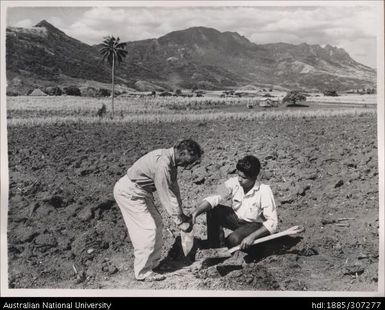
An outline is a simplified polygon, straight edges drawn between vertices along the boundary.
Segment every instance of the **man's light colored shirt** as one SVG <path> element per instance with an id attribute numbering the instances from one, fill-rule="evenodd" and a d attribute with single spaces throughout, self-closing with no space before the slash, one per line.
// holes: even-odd
<path id="1" fill-rule="evenodd" d="M 148 153 L 139 159 L 128 169 L 127 174 L 130 180 L 138 185 L 145 190 L 149 192 L 157 191 L 161 204 L 172 217 L 177 221 L 182 212 L 180 192 L 177 180 L 177 167 L 175 161 L 174 147 L 167 149 L 158 149 Z"/>
<path id="2" fill-rule="evenodd" d="M 254 186 L 249 192 L 245 194 L 243 189 L 238 180 L 238 177 L 228 179 L 225 183 L 218 187 L 218 191 L 216 195 L 211 196 L 204 199 L 213 207 L 217 206 L 222 201 L 231 198 L 232 202 L 232 207 L 239 219 L 248 222 L 261 222 L 271 234 L 277 230 L 278 220 L 277 212 L 273 194 L 269 185 L 262 184 L 257 181 Z"/>

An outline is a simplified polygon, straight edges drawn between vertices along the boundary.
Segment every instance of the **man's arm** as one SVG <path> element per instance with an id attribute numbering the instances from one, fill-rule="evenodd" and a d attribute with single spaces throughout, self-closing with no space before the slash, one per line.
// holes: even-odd
<path id="1" fill-rule="evenodd" d="M 196 217 L 200 215 L 201 213 L 206 212 L 212 208 L 209 202 L 205 200 L 203 200 L 201 204 L 196 208 L 192 214 L 192 224 L 195 224 L 196 218 Z"/>
<path id="2" fill-rule="evenodd" d="M 249 248 L 253 243 L 256 239 L 266 236 L 270 234 L 270 232 L 263 224 L 261 227 L 243 239 L 240 245 L 240 248 L 243 250 Z"/>
<path id="3" fill-rule="evenodd" d="M 177 226 L 187 221 L 186 217 L 182 211 L 179 187 L 172 183 L 169 167 L 165 164 L 160 163 L 156 171 L 154 181 L 155 186 L 157 190 L 160 202 Z"/>
<path id="4" fill-rule="evenodd" d="M 216 206 L 220 203 L 220 201 L 224 199 L 230 195 L 232 191 L 231 188 L 232 188 L 232 184 L 231 179 L 227 181 L 219 186 L 218 186 L 216 194 L 205 198 L 192 214 L 192 223 L 195 224 L 196 217 L 202 213 L 207 211 Z"/>

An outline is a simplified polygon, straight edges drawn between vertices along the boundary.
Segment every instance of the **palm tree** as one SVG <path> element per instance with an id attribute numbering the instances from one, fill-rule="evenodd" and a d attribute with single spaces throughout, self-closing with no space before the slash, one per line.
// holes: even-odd
<path id="1" fill-rule="evenodd" d="M 112 69 L 112 119 L 114 116 L 114 88 L 115 70 L 116 62 L 121 63 L 128 53 L 125 49 L 126 43 L 120 43 L 120 37 L 115 38 L 115 37 L 111 35 L 104 38 L 102 43 L 102 47 L 99 51 L 103 57 L 103 61 L 106 60 L 111 65 Z"/>

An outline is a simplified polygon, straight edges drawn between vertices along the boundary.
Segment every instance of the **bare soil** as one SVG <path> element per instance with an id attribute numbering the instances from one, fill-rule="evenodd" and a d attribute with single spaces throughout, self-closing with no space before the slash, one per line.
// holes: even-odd
<path id="1" fill-rule="evenodd" d="M 228 121 L 152 124 L 88 124 L 74 123 L 27 127 L 20 126 L 8 128 L 9 166 L 8 259 L 10 288 L 196 289 L 326 291 L 377 291 L 379 246 L 378 165 L 376 127 L 376 115 L 323 118 L 304 118 L 269 121 Z M 204 147 L 205 154 L 201 164 L 192 170 L 179 171 L 179 182 L 186 212 L 190 211 L 221 182 L 234 175 L 236 160 L 250 152 L 260 158 L 263 168 L 260 179 L 272 187 L 278 208 L 281 230 L 297 225 L 303 225 L 306 230 L 297 237 L 286 237 L 258 245 L 248 253 L 235 253 L 231 259 L 207 262 L 204 266 L 194 263 L 194 257 L 183 258 L 177 229 L 169 220 L 164 210 L 160 207 L 165 222 L 163 256 L 165 263 L 172 270 L 165 272 L 166 280 L 159 282 L 136 282 L 133 275 L 133 249 L 120 212 L 112 196 L 113 186 L 135 160 L 149 151 L 173 145 L 178 138 L 192 137 Z M 202 246 L 206 237 L 205 216 L 201 215 L 195 228 L 197 246 Z M 332 221 L 339 218 L 352 218 L 339 222 Z"/>

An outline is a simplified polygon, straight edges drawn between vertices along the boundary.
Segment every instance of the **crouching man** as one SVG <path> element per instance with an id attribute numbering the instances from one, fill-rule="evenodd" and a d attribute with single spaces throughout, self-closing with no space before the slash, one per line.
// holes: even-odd
<path id="1" fill-rule="evenodd" d="M 206 198 L 203 201 L 191 215 L 194 224 L 197 216 L 204 212 L 207 212 L 207 233 L 209 246 L 213 248 L 226 246 L 230 248 L 240 244 L 242 250 L 248 249 L 252 245 L 254 240 L 265 236 L 274 233 L 277 229 L 278 220 L 276 207 L 272 191 L 269 185 L 262 184 L 257 180 L 260 170 L 260 161 L 254 156 L 248 155 L 238 161 L 236 166 L 238 176 L 229 179 L 223 185 L 219 186 L 217 194 Z M 232 230 L 233 232 L 225 239 L 222 227 Z M 220 204 L 220 202 L 231 198 L 232 205 L 230 207 Z"/>
<path id="2" fill-rule="evenodd" d="M 157 190 L 160 202 L 180 230 L 185 231 L 190 231 L 192 227 L 191 219 L 183 213 L 179 188 L 177 180 L 177 167 L 188 167 L 200 160 L 203 151 L 199 144 L 192 140 L 184 140 L 167 149 L 158 149 L 148 153 L 139 159 L 128 169 L 127 174 L 116 183 L 114 189 L 114 197 L 122 213 L 134 250 L 134 272 L 137 280 L 155 281 L 165 279 L 164 275 L 152 271 L 160 264 L 162 244 L 163 246 L 162 231 L 163 225 L 161 216 L 154 203 L 153 192 Z"/>

